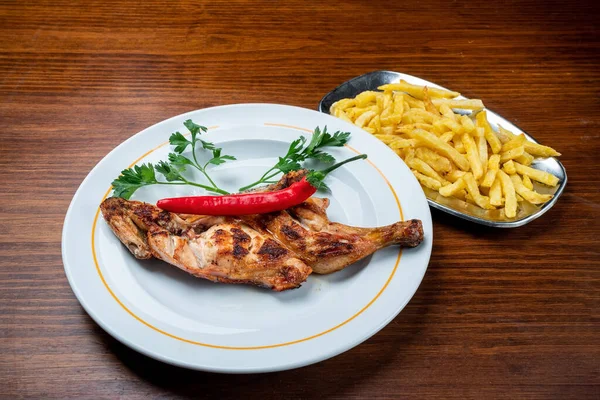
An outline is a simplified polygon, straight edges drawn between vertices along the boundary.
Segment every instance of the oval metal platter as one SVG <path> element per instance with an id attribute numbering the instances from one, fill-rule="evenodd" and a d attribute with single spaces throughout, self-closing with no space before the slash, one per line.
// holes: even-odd
<path id="1" fill-rule="evenodd" d="M 556 157 L 534 159 L 531 167 L 548 172 L 556 176 L 560 181 L 559 185 L 553 188 L 542 185 L 534 184 L 536 190 L 541 193 L 553 194 L 554 196 L 551 200 L 540 206 L 533 206 L 526 208 L 520 207 L 515 218 L 508 219 L 501 213 L 495 216 L 476 206 L 457 199 L 443 197 L 433 190 L 423 187 L 426 196 L 430 206 L 457 217 L 476 223 L 488 226 L 502 228 L 512 228 L 522 226 L 538 218 L 548 211 L 557 201 L 563 192 L 567 182 L 567 174 L 563 165 Z M 318 106 L 318 111 L 328 114 L 332 105 L 339 100 L 346 98 L 352 98 L 364 91 L 375 90 L 381 85 L 398 82 L 402 79 L 411 84 L 421 85 L 449 90 L 439 85 L 411 75 L 390 71 L 374 71 L 351 79 L 343 83 L 323 97 Z M 497 130 L 499 125 L 517 134 L 523 133 L 529 141 L 538 143 L 533 137 L 506 119 L 486 108 L 489 122 L 493 129 Z M 465 110 L 456 111 L 471 116 L 471 111 Z M 463 95 L 456 99 L 467 99 Z"/>

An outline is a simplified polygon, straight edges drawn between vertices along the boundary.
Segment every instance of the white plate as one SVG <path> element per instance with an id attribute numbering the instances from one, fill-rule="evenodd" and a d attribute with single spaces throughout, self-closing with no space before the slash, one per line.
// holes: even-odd
<path id="1" fill-rule="evenodd" d="M 264 372 L 295 368 L 330 358 L 359 344 L 380 330 L 398 314 L 417 290 L 427 268 L 432 246 L 432 228 L 430 212 L 423 191 L 407 167 L 387 146 L 355 126 L 315 111 L 289 106 L 262 104 L 242 104 L 198 110 L 163 121 L 133 136 L 108 154 L 86 177 L 74 197 L 67 213 L 63 230 L 62 251 L 66 274 L 74 292 L 84 308 L 99 325 L 118 340 L 144 354 L 168 363 L 194 369 L 233 373 Z M 349 146 L 330 150 L 339 160 L 352 156 L 357 151 L 370 155 L 369 161 L 357 161 L 335 171 L 326 181 L 332 190 L 328 215 L 334 221 L 365 227 L 385 225 L 402 219 L 417 218 L 423 221 L 425 240 L 418 248 L 400 251 L 397 247 L 386 248 L 340 272 L 327 276 L 311 275 L 301 288 L 280 293 L 249 286 L 217 284 L 193 277 L 162 261 L 137 261 L 119 241 L 102 219 L 98 206 L 109 193 L 110 183 L 125 168 L 133 164 L 165 159 L 171 147 L 165 142 L 173 131 L 186 131 L 182 124 L 188 118 L 209 128 L 206 138 L 224 148 L 224 153 L 237 155 L 238 160 L 215 167 L 212 174 L 225 188 L 233 190 L 256 179 L 284 153 L 289 143 L 300 135 L 308 135 L 317 126 L 352 132 Z M 162 197 L 202 193 L 186 186 L 159 186 L 140 189 L 132 198 L 152 202 Z"/>

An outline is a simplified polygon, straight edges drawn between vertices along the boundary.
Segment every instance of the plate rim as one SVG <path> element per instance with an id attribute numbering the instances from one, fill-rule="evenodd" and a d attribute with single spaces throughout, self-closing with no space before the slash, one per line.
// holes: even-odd
<path id="1" fill-rule="evenodd" d="M 236 368 L 227 367 L 221 368 L 195 364 L 172 358 L 160 352 L 150 350 L 134 341 L 129 340 L 97 314 L 88 302 L 78 286 L 72 273 L 72 267 L 68 267 L 67 256 L 68 228 L 76 203 L 82 195 L 81 189 L 92 178 L 93 174 L 107 158 L 136 137 L 153 128 L 173 120 L 182 119 L 199 111 L 233 107 L 262 106 L 272 106 L 297 109 L 304 111 L 316 112 L 307 108 L 271 103 L 237 103 L 193 110 L 159 121 L 137 132 L 121 142 L 104 156 L 87 174 L 78 187 L 70 203 L 64 218 L 61 239 L 61 252 L 66 276 L 70 286 L 77 299 L 88 315 L 104 330 L 118 341 L 135 350 L 145 355 L 169 364 L 196 370 L 209 371 L 224 373 L 259 373 L 291 369 L 313 364 L 335 356 L 347 351 L 367 340 L 382 329 L 401 312 L 414 296 L 425 276 L 431 256 L 433 241 L 433 231 L 431 221 L 431 214 L 428 207 L 426 207 L 430 227 L 428 248 L 425 252 L 425 265 L 416 280 L 416 285 L 414 290 L 403 303 L 395 306 L 395 310 L 386 318 L 380 320 L 379 324 L 374 324 L 364 336 L 357 335 L 344 342 L 346 343 L 331 351 L 322 351 L 319 356 L 315 357 L 308 362 L 297 362 L 280 363 L 269 368 L 260 367 Z M 403 252 L 400 248 L 398 258 L 402 256 Z"/>

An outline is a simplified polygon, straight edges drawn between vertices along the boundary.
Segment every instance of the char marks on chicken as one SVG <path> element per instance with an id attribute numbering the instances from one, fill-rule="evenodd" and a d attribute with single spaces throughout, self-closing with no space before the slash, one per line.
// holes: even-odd
<path id="1" fill-rule="evenodd" d="M 252 284 L 278 291 L 299 287 L 307 278 L 310 273 L 326 274 L 338 271 L 384 247 L 396 244 L 405 247 L 416 247 L 424 239 L 421 220 L 402 221 L 388 226 L 373 228 L 359 228 L 329 221 L 326 212 L 330 200 L 314 197 L 288 210 L 265 214 L 232 217 L 187 215 L 170 213 L 147 203 L 112 197 L 105 200 L 100 207 L 104 218 L 114 233 L 137 259 L 157 258 L 175 266 L 195 276 L 216 282 Z M 294 172 L 285 176 L 268 190 L 280 189 L 287 186 L 303 176 L 302 172 Z"/>

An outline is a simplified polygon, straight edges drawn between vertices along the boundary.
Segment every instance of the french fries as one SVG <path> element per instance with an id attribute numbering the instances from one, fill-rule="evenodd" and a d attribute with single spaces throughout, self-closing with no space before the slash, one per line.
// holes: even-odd
<path id="1" fill-rule="evenodd" d="M 524 186 L 531 190 L 533 190 L 534 189 L 533 184 L 530 178 L 526 175 L 524 176 L 523 177 L 523 182 Z"/>
<path id="2" fill-rule="evenodd" d="M 502 170 L 509 175 L 516 174 L 516 171 L 515 164 L 511 159 L 503 164 L 503 166 Z"/>
<path id="3" fill-rule="evenodd" d="M 408 162 L 408 166 L 424 175 L 436 180 L 442 185 L 446 184 L 448 182 L 443 178 L 430 166 L 422 160 L 418 158 L 413 158 Z"/>
<path id="4" fill-rule="evenodd" d="M 484 108 L 483 102 L 478 99 L 461 100 L 457 100 L 442 98 L 437 99 L 432 99 L 432 103 L 436 106 L 440 107 L 443 103 L 447 105 L 453 109 L 478 110 Z"/>
<path id="5" fill-rule="evenodd" d="M 353 123 L 359 127 L 363 127 L 369 123 L 373 117 L 374 117 L 378 114 L 374 111 L 369 111 L 362 113 Z"/>
<path id="6" fill-rule="evenodd" d="M 532 155 L 525 151 L 522 155 L 514 159 L 516 161 L 526 166 L 529 166 L 534 161 L 534 157 Z"/>
<path id="7" fill-rule="evenodd" d="M 499 177 L 496 177 L 492 185 L 491 186 L 489 191 L 490 203 L 492 206 L 501 207 L 504 203 L 504 199 L 502 195 L 501 181 Z"/>
<path id="8" fill-rule="evenodd" d="M 424 86 L 410 84 L 403 80 L 401 80 L 400 83 L 393 84 L 389 84 L 378 87 L 379 90 L 384 91 L 393 91 L 404 92 L 419 100 L 423 100 L 425 94 L 424 91 Z M 432 98 L 442 98 L 453 99 L 461 94 L 457 92 L 450 91 L 434 88 L 427 88 L 427 94 Z"/>
<path id="9" fill-rule="evenodd" d="M 493 153 L 495 154 L 499 153 L 502 147 L 502 143 L 498 137 L 492 129 L 487 119 L 487 114 L 485 110 L 481 110 L 476 116 L 477 127 L 484 129 L 484 135 Z"/>
<path id="10" fill-rule="evenodd" d="M 516 216 L 517 206 L 517 201 L 516 194 L 513 182 L 505 172 L 499 169 L 498 175 L 505 200 L 505 214 L 507 218 L 513 218 Z"/>
<path id="11" fill-rule="evenodd" d="M 461 177 L 453 183 L 442 187 L 439 189 L 439 193 L 444 197 L 448 197 L 452 196 L 461 191 L 461 190 L 466 188 L 466 184 L 465 180 Z"/>
<path id="12" fill-rule="evenodd" d="M 527 141 L 524 144 L 525 150 L 530 154 L 534 156 L 545 157 L 557 157 L 561 155 L 557 151 L 550 147 Z"/>
<path id="13" fill-rule="evenodd" d="M 476 99 L 456 99 L 460 94 L 452 91 L 410 84 L 402 80 L 398 83 L 380 86 L 378 91 L 364 91 L 352 99 L 343 99 L 333 104 L 330 111 L 332 115 L 350 122 L 369 132 L 382 141 L 403 158 L 421 185 L 438 193 L 444 197 L 473 204 L 485 210 L 488 215 L 504 215 L 507 219 L 515 218 L 521 210 L 531 210 L 533 206 L 543 204 L 551 199 L 553 195 L 536 192 L 536 185 L 556 186 L 559 182 L 558 178 L 549 173 L 531 167 L 536 157 L 555 157 L 561 155 L 556 150 L 527 140 L 525 134 L 516 134 L 500 126 L 495 131 L 488 120 L 483 101 Z M 464 111 L 459 113 L 454 110 L 473 110 L 471 116 L 464 115 Z"/>
<path id="14" fill-rule="evenodd" d="M 505 152 L 501 153 L 501 157 L 500 161 L 502 162 L 506 162 L 522 156 L 524 155 L 524 146 L 520 146 L 512 149 Z"/>
<path id="15" fill-rule="evenodd" d="M 513 183 L 516 192 L 524 199 L 533 204 L 542 204 L 548 201 L 552 198 L 552 195 L 548 195 L 540 194 L 534 191 L 527 188 L 521 179 L 518 175 L 511 175 L 510 177 Z"/>
<path id="16" fill-rule="evenodd" d="M 474 201 L 478 206 L 484 209 L 494 209 L 494 207 L 490 205 L 489 197 L 481 195 L 476 180 L 471 172 L 467 172 L 463 178 L 466 184 L 466 188 L 468 193 Z"/>
<path id="17" fill-rule="evenodd" d="M 487 160 L 488 168 L 487 172 L 484 178 L 480 184 L 480 186 L 486 188 L 490 188 L 494 182 L 496 178 L 497 172 L 499 169 L 500 155 L 494 154 Z"/>
<path id="18" fill-rule="evenodd" d="M 515 169 L 518 174 L 524 175 L 529 177 L 529 178 L 549 186 L 556 186 L 559 181 L 557 177 L 547 172 L 531 168 L 518 163 L 514 163 Z"/>
<path id="19" fill-rule="evenodd" d="M 450 160 L 446 157 L 442 156 L 426 147 L 418 147 L 415 152 L 416 156 L 428 164 L 436 171 L 439 173 L 449 173 L 452 169 L 452 164 Z M 415 140 L 413 139 L 406 139 L 409 140 Z"/>
<path id="20" fill-rule="evenodd" d="M 467 158 L 470 164 L 471 169 L 475 179 L 479 179 L 483 174 L 483 168 L 481 162 L 474 139 L 468 133 L 464 133 L 461 139 L 466 152 Z"/>
<path id="21" fill-rule="evenodd" d="M 506 152 L 522 146 L 523 146 L 526 141 L 525 135 L 521 134 L 522 135 L 515 136 L 515 137 L 504 144 L 501 149 L 501 152 Z"/>
<path id="22" fill-rule="evenodd" d="M 417 171 L 413 170 L 412 171 L 415 176 L 423 186 L 424 186 L 437 191 L 441 188 L 441 184 L 440 182 L 421 173 Z"/>
<path id="23" fill-rule="evenodd" d="M 436 135 L 421 129 L 416 129 L 407 134 L 408 136 L 421 142 L 425 146 L 435 150 L 453 161 L 459 168 L 465 171 L 468 171 L 470 167 L 468 159 L 447 143 L 439 139 Z"/>

